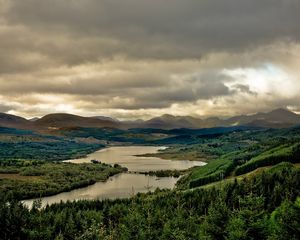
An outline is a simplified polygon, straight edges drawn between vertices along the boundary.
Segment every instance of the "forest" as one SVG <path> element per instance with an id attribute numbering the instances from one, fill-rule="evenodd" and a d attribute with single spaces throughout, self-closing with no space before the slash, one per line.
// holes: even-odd
<path id="1" fill-rule="evenodd" d="M 221 239 L 286 239 L 297 240 L 300 236 L 299 222 L 300 218 L 300 200 L 299 196 L 300 170 L 289 163 L 282 163 L 270 169 L 250 178 L 223 185 L 222 187 L 212 187 L 203 189 L 180 191 L 158 190 L 154 193 L 138 194 L 131 199 L 96 201 L 86 201 L 70 202 L 52 205 L 39 210 L 39 201 L 35 203 L 31 211 L 17 201 L 1 196 L 0 207 L 0 239 L 7 239 L 117 239 Z"/>
<path id="2" fill-rule="evenodd" d="M 131 129 L 127 130 L 82 128 L 63 129 L 49 135 L 14 129 L 1 128 L 0 148 L 1 152 L 0 169 L 0 239 L 139 239 L 268 239 L 300 239 L 300 200 L 299 195 L 300 173 L 299 167 L 300 159 L 300 127 L 281 129 L 270 129 L 246 127 L 224 128 L 194 130 L 190 129 L 165 130 L 153 129 Z M 146 156 L 155 156 L 168 159 L 183 159 L 205 161 L 207 165 L 182 171 L 172 170 L 145 172 L 160 177 L 182 175 L 174 190 L 158 189 L 154 192 L 145 194 L 138 193 L 131 198 L 111 200 L 78 201 L 55 204 L 43 208 L 39 199 L 34 203 L 32 209 L 23 206 L 19 200 L 35 197 L 47 196 L 93 184 L 97 181 L 105 181 L 108 177 L 127 170 L 118 165 L 112 166 L 105 164 L 73 164 L 60 161 L 64 159 L 83 156 L 106 146 L 116 145 L 121 146 L 145 144 L 155 146 L 162 146 L 162 142 L 167 148 L 154 154 L 146 154 Z"/>
<path id="3" fill-rule="evenodd" d="M 0 0 L 0 240 L 300 240 L 300 0 Z"/>
<path id="4" fill-rule="evenodd" d="M 93 141 L 93 142 L 77 138 L 68 138 L 64 136 L 51 135 L 47 135 L 34 132 L 27 130 L 22 130 L 7 128 L 0 127 L 0 164 L 5 161 L 16 160 L 39 160 L 52 161 L 63 160 L 73 158 L 79 158 L 84 156 L 95 151 L 104 147 L 104 145 L 97 141 Z"/>
<path id="5" fill-rule="evenodd" d="M 38 197 L 51 195 L 90 185 L 98 181 L 106 181 L 109 177 L 127 170 L 118 165 L 112 166 L 105 164 L 91 164 L 93 163 L 78 164 L 59 162 L 53 162 L 37 161 L 33 160 L 29 161 L 20 161 L 8 162 L 4 162 L 4 164 L 0 165 L 0 189 L 1 195 L 9 195 L 12 199 L 21 200 L 29 198 L 38 198 Z"/>

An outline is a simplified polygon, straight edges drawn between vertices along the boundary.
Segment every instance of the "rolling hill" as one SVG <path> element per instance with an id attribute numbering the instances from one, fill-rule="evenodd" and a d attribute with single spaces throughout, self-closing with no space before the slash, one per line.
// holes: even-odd
<path id="1" fill-rule="evenodd" d="M 267 113 L 258 113 L 251 115 L 244 115 L 236 116 L 226 119 L 222 119 L 215 117 L 205 119 L 201 119 L 189 116 L 179 116 L 165 115 L 148 120 L 143 122 L 139 124 L 141 128 L 156 128 L 163 129 L 186 128 L 201 128 L 224 127 L 237 126 L 246 125 L 259 127 L 274 128 L 279 128 L 290 127 L 294 125 L 300 124 L 300 115 L 299 115 L 286 109 L 279 108 Z"/>
<path id="2" fill-rule="evenodd" d="M 101 116 L 93 117 L 85 117 L 63 113 L 56 113 L 47 115 L 41 118 L 38 118 L 33 121 L 20 117 L 4 113 L 0 113 L 0 127 L 8 127 L 20 129 L 41 130 L 53 129 L 71 127 L 81 127 L 102 128 L 106 127 L 111 128 L 125 129 L 134 128 L 169 129 L 187 128 L 194 129 L 218 127 L 244 126 L 248 126 L 270 128 L 285 128 L 300 124 L 300 115 L 297 114 L 286 109 L 276 109 L 266 113 L 258 113 L 251 115 L 245 115 L 235 116 L 227 119 L 223 119 L 216 117 L 206 118 L 208 119 L 202 119 L 190 116 L 175 116 L 167 114 L 144 121 L 143 120 L 133 121 L 120 121 L 116 119 Z"/>
<path id="3" fill-rule="evenodd" d="M 42 128 L 57 128 L 74 127 L 78 126 L 83 127 L 96 127 L 100 128 L 107 127 L 114 128 L 118 128 L 122 127 L 116 122 L 112 120 L 108 119 L 101 119 L 93 117 L 85 117 L 69 114 L 59 113 L 55 113 L 57 114 L 51 114 L 47 115 L 36 121 L 35 120 L 34 126 L 39 129 Z"/>
<path id="4" fill-rule="evenodd" d="M 13 128 L 20 129 L 29 129 L 33 127 L 33 123 L 30 121 L 24 118 L 17 116 L 9 114 L 4 113 L 0 113 L 0 126 L 3 127 Z"/>

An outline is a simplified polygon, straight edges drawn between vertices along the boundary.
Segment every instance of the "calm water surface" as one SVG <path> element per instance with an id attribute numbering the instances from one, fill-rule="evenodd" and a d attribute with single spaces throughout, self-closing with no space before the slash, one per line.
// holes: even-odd
<path id="1" fill-rule="evenodd" d="M 174 188 L 178 178 L 169 177 L 159 178 L 152 176 L 147 176 L 143 174 L 126 173 L 122 173 L 111 177 L 107 182 L 98 182 L 90 186 L 70 191 L 47 197 L 42 197 L 42 206 L 45 207 L 48 203 L 49 205 L 63 201 L 88 200 L 102 199 L 106 199 L 127 198 L 139 192 L 144 192 L 153 191 L 157 188 L 165 188 L 170 189 Z M 34 199 L 33 199 L 23 201 L 24 204 L 30 208 L 32 206 Z"/>
<path id="2" fill-rule="evenodd" d="M 160 170 L 180 170 L 187 169 L 194 166 L 201 166 L 205 164 L 205 163 L 198 161 L 171 160 L 165 160 L 155 157 L 146 157 L 134 156 L 150 153 L 156 153 L 160 150 L 165 149 L 165 147 L 143 146 L 125 146 L 120 147 L 109 147 L 93 153 L 89 155 L 85 158 L 69 160 L 65 162 L 80 163 L 84 163 L 89 162 L 93 159 L 101 160 L 99 161 L 110 164 L 114 164 L 116 163 L 128 168 L 129 171 L 133 171 L 142 172 Z"/>
<path id="3" fill-rule="evenodd" d="M 170 189 L 174 188 L 178 178 L 170 177 L 158 178 L 154 176 L 148 176 L 143 174 L 127 173 L 122 173 L 109 178 L 106 182 L 98 182 L 92 185 L 82 188 L 47 197 L 42 197 L 42 206 L 50 205 L 54 203 L 58 203 L 62 201 L 70 201 L 88 199 L 86 200 L 100 199 L 104 199 L 127 198 L 139 192 L 144 192 L 153 191 L 157 188 L 166 188 Z M 205 163 L 197 161 L 178 161 L 165 160 L 154 157 L 138 157 L 134 155 L 150 153 L 155 153 L 164 148 L 162 147 L 144 146 L 127 146 L 125 147 L 112 147 L 100 150 L 89 155 L 85 158 L 69 160 L 65 162 L 79 163 L 90 162 L 90 160 L 95 159 L 105 163 L 112 164 L 116 163 L 126 167 L 131 171 L 144 172 L 142 171 L 176 169 L 181 170 L 196 166 L 203 166 Z M 22 201 L 26 206 L 31 207 L 33 203 L 34 199 Z"/>

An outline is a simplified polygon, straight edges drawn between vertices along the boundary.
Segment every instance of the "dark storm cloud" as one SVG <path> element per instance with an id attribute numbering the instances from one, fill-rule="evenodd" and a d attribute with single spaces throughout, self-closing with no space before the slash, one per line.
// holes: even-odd
<path id="1" fill-rule="evenodd" d="M 23 78 L 21 85 L 18 78 L 13 80 L 8 81 L 0 79 L 0 91 L 10 96 L 14 95 L 34 93 L 57 94 L 72 94 L 77 98 L 92 102 L 94 101 L 98 106 L 107 107 L 134 109 L 143 108 L 159 108 L 168 107 L 175 102 L 189 102 L 196 101 L 200 99 L 209 99 L 214 97 L 223 96 L 234 94 L 225 84 L 225 82 L 232 80 L 230 77 L 212 72 L 203 74 L 197 73 L 191 75 L 181 74 L 171 77 L 166 73 L 159 72 L 159 74 L 152 72 L 152 69 L 149 65 L 148 68 L 143 68 L 138 72 L 132 72 L 129 70 L 116 73 L 110 72 L 108 76 L 102 74 L 91 76 L 85 76 L 81 78 L 70 76 L 66 80 L 59 78 L 42 79 L 36 82 L 31 79 Z M 117 98 L 119 101 L 112 101 Z M 35 78 L 39 78 L 38 74 Z"/>
<path id="2" fill-rule="evenodd" d="M 151 108 L 160 107 L 158 108 L 168 107 L 174 103 L 195 102 L 193 101 L 209 99 L 216 97 L 227 96 L 235 93 L 232 91 L 225 85 L 223 81 L 228 78 L 226 76 L 216 75 L 210 74 L 209 79 L 206 73 L 206 76 L 181 76 L 177 79 L 171 79 L 168 81 L 169 85 L 164 87 L 159 87 L 148 89 L 141 89 L 137 91 L 135 90 L 129 95 L 134 96 L 134 101 L 130 105 L 128 104 L 122 107 L 133 109 L 146 108 Z"/>
<path id="3" fill-rule="evenodd" d="M 168 0 L 164 1 L 156 0 L 79 0 L 75 1 L 71 0 L 62 1 L 58 0 L 11 0 L 10 8 L 5 15 L 8 24 L 25 25 L 32 31 L 38 31 L 48 34 L 62 35 L 68 39 L 67 43 L 53 44 L 49 43 L 49 49 L 45 49 L 41 46 L 37 48 L 46 54 L 57 54 L 59 58 L 64 58 L 59 50 L 65 50 L 65 61 L 72 64 L 77 62 L 94 60 L 98 57 L 109 57 L 119 54 L 139 58 L 197 58 L 209 52 L 220 51 L 235 51 L 277 41 L 289 39 L 293 41 L 298 41 L 300 36 L 299 23 L 300 2 L 296 0 L 255 0 L 251 1 L 245 0 L 229 0 L 225 1 L 213 0 Z M 73 47 L 80 53 L 78 56 Z"/>
<path id="4" fill-rule="evenodd" d="M 13 111 L 30 115 L 40 112 L 75 110 L 84 114 L 103 109 L 118 109 L 118 114 L 134 116 L 150 115 L 157 110 L 186 114 L 194 113 L 197 108 L 205 109 L 208 114 L 219 110 L 233 112 L 252 110 L 261 103 L 264 109 L 288 104 L 297 109 L 299 98 L 290 93 L 294 89 L 298 89 L 299 63 L 298 59 L 300 34 L 300 0 L 153 0 L 0 0 L 0 104 L 0 111 Z M 270 72 L 262 76 L 252 75 L 251 71 L 258 71 L 267 64 L 284 68 L 289 76 L 290 85 L 282 95 L 275 84 L 269 81 Z M 225 74 L 235 69 L 241 70 L 238 75 Z M 208 110 L 212 105 L 215 110 Z M 146 109 L 156 109 L 151 112 Z M 260 85 L 256 81 L 263 81 Z M 269 91 L 266 96 L 265 89 Z"/>

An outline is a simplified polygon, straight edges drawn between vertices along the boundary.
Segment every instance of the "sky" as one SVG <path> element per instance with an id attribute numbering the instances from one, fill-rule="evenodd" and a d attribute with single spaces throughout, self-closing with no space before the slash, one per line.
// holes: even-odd
<path id="1" fill-rule="evenodd" d="M 84 116 L 109 116 L 121 119 L 147 119 L 164 114 L 201 116 L 199 117 L 228 116 L 273 110 L 282 106 L 300 114 L 300 0 L 292 0 L 139 0 L 0 0 L 0 111 L 29 118 L 42 116 L 49 113 L 60 112 L 72 113 Z"/>

